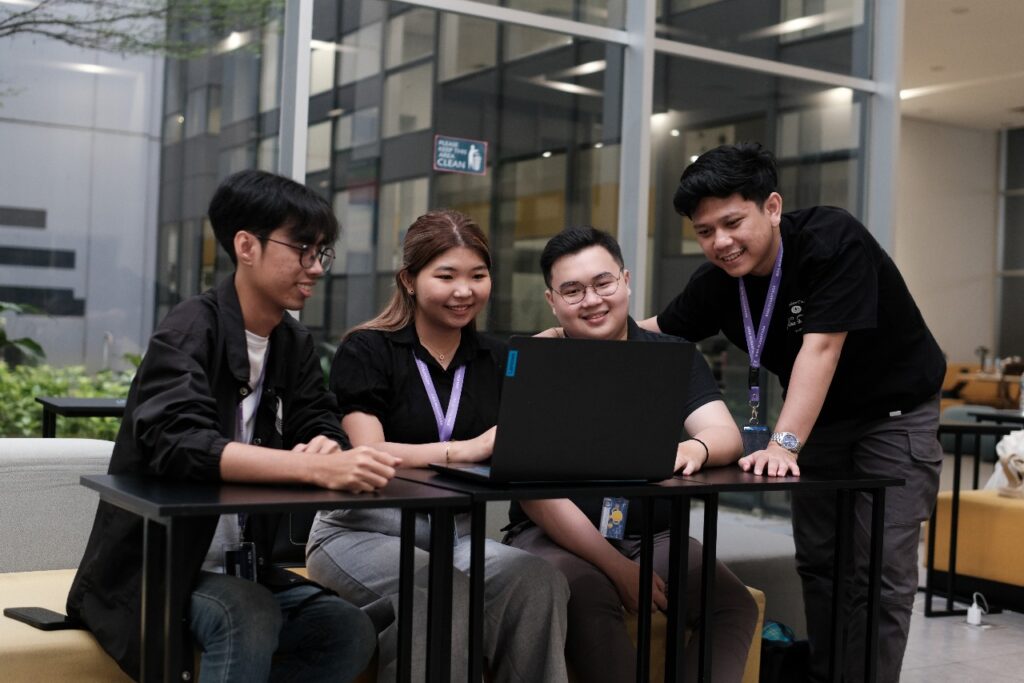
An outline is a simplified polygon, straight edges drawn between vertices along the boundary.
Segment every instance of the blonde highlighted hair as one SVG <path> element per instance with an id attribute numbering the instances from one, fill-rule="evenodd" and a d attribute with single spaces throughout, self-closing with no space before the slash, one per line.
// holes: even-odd
<path id="1" fill-rule="evenodd" d="M 465 247 L 474 251 L 482 258 L 489 271 L 492 265 L 487 237 L 473 219 L 455 210 L 449 209 L 440 209 L 426 213 L 415 220 L 406 233 L 403 244 L 403 266 L 395 275 L 395 291 L 386 306 L 376 317 L 349 330 L 345 337 L 359 330 L 378 330 L 392 332 L 404 328 L 414 321 L 416 305 L 413 295 L 409 293 L 402 279 L 403 275 L 413 278 L 436 257 L 452 248 Z"/>

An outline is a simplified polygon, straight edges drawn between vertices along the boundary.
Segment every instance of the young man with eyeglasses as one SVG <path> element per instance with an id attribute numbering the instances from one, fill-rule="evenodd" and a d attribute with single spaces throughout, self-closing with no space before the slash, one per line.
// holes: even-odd
<path id="1" fill-rule="evenodd" d="M 774 156 L 757 144 L 724 145 L 705 153 L 684 170 L 673 201 L 678 212 L 692 219 L 697 239 L 708 260 L 693 275 L 684 291 L 657 316 L 640 325 L 696 341 L 721 333 L 751 356 L 750 403 L 758 402 L 757 368 L 762 365 L 778 375 L 786 394 L 776 425 L 752 424 L 744 430 L 748 452 L 739 465 L 758 474 L 866 473 L 904 479 L 907 483 L 886 493 L 878 651 L 878 681 L 895 683 L 899 677 L 917 585 L 917 555 L 921 522 L 928 518 L 935 502 L 942 456 L 936 437 L 944 359 L 895 264 L 863 225 L 842 209 L 821 206 L 783 213 Z M 811 657 L 811 680 L 825 680 L 829 653 L 835 519 L 835 493 L 793 491 L 792 516 L 798 570 L 802 579 Z M 871 507 L 867 497 L 857 497 L 854 544 L 856 576 L 841 617 L 848 628 L 844 681 L 863 681 L 867 568 Z"/>
<path id="2" fill-rule="evenodd" d="M 311 334 L 286 312 L 302 309 L 315 284 L 331 265 L 338 226 L 329 205 L 315 193 L 289 179 L 258 171 L 244 171 L 228 177 L 217 190 L 208 209 L 214 232 L 237 269 L 216 287 L 177 305 L 156 328 L 133 382 L 109 468 L 111 474 L 144 474 L 178 480 L 301 483 L 346 491 L 373 491 L 392 478 L 398 459 L 368 447 L 350 449 L 333 396 L 326 389 Z M 363 670 L 375 648 L 375 631 L 369 619 L 358 609 L 307 580 L 273 564 L 272 551 L 278 525 L 277 516 L 250 514 L 196 519 L 184 553 L 190 596 L 187 610 L 191 631 L 202 652 L 200 680 L 250 682 L 278 678 L 309 681 L 351 681 Z M 143 521 L 130 513 L 100 501 L 94 527 L 68 599 L 68 614 L 81 619 L 127 674 L 139 677 Z"/>
<path id="3" fill-rule="evenodd" d="M 567 577 L 570 586 L 566 656 L 578 679 L 590 682 L 633 680 L 637 654 L 625 627 L 622 610 L 666 609 L 670 508 L 664 500 L 655 507 L 654 567 L 652 605 L 638 605 L 640 536 L 639 517 L 628 515 L 632 506 L 623 498 L 597 498 L 525 501 L 510 508 L 510 544 L 546 558 Z M 574 338 L 679 342 L 678 339 L 641 330 L 628 314 L 630 272 L 625 269 L 620 247 L 611 235 L 591 227 L 574 227 L 557 234 L 546 245 L 539 260 L 547 288 L 545 296 L 561 327 L 556 334 Z M 734 463 L 741 453 L 740 435 L 702 355 L 695 354 L 691 374 L 686 418 L 683 426 L 691 437 L 678 445 L 675 468 L 680 474 L 690 475 L 703 467 Z M 757 617 L 757 608 L 745 586 L 719 561 L 715 579 L 713 663 L 716 681 L 741 681 Z M 701 544 L 690 538 L 687 618 L 691 624 L 699 617 Z M 626 518 L 620 520 L 621 534 L 602 535 L 602 511 L 607 506 Z M 697 639 L 691 639 L 686 652 L 688 679 L 697 679 Z M 623 425 L 622 429 L 642 429 L 643 425 Z"/>

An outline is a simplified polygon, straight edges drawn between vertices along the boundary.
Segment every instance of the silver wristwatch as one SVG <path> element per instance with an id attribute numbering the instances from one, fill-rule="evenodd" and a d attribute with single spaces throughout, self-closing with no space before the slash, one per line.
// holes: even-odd
<path id="1" fill-rule="evenodd" d="M 770 437 L 770 441 L 774 442 L 778 444 L 795 455 L 798 454 L 803 445 L 797 436 L 790 432 L 773 432 Z"/>

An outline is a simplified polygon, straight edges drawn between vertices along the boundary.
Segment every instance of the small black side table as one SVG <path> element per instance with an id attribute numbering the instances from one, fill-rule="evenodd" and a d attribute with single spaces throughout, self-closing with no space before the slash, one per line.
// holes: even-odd
<path id="1" fill-rule="evenodd" d="M 126 399 L 120 398 L 83 398 L 61 397 L 36 397 L 36 401 L 43 405 L 42 428 L 42 437 L 47 438 L 54 438 L 56 434 L 56 419 L 57 415 L 69 417 L 123 417 L 125 409 Z"/>

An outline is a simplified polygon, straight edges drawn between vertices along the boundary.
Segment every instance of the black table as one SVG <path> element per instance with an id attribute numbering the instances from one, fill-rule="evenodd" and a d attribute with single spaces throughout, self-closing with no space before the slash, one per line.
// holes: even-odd
<path id="1" fill-rule="evenodd" d="M 412 481 L 449 488 L 472 497 L 471 542 L 469 680 L 479 682 L 482 669 L 481 625 L 483 617 L 483 571 L 483 545 L 487 501 L 544 499 L 612 493 L 619 496 L 641 499 L 642 530 L 639 604 L 650 604 L 653 563 L 652 523 L 654 498 L 670 498 L 672 505 L 672 521 L 670 530 L 669 607 L 667 617 L 665 680 L 683 680 L 683 659 L 676 651 L 676 644 L 682 642 L 685 628 L 689 506 L 692 498 L 703 499 L 705 504 L 700 623 L 700 680 L 711 681 L 711 607 L 716 556 L 718 499 L 720 493 L 783 490 L 837 490 L 841 514 L 837 515 L 835 605 L 842 605 L 844 581 L 841 571 L 850 550 L 854 498 L 850 493 L 861 490 L 872 496 L 872 541 L 867 612 L 869 645 L 865 654 L 867 681 L 876 680 L 877 629 L 880 588 L 881 548 L 885 487 L 902 485 L 903 480 L 862 475 L 847 478 L 779 477 L 756 476 L 731 467 L 718 468 L 686 478 L 677 477 L 654 484 L 585 484 L 491 485 L 440 475 L 427 469 L 402 469 L 397 476 Z M 650 611 L 638 611 L 637 681 L 649 681 Z M 831 681 L 841 681 L 843 656 L 842 625 L 837 618 L 833 621 Z"/>
<path id="2" fill-rule="evenodd" d="M 123 417 L 125 408 L 126 399 L 118 398 L 82 398 L 60 397 L 36 397 L 36 401 L 43 405 L 42 428 L 42 437 L 47 438 L 52 438 L 56 436 L 56 415 L 71 417 Z"/>
<path id="3" fill-rule="evenodd" d="M 995 409 L 986 411 L 976 410 L 968 410 L 967 415 L 974 418 L 978 422 L 994 422 L 998 424 L 1006 423 L 1011 424 L 1024 425 L 1024 412 L 1012 409 Z"/>
<path id="4" fill-rule="evenodd" d="M 375 493 L 354 494 L 300 486 L 223 484 L 171 481 L 137 475 L 83 475 L 80 483 L 99 492 L 101 500 L 144 517 L 141 680 L 181 681 L 194 679 L 191 649 L 184 646 L 190 639 L 185 612 L 188 586 L 181 564 L 187 542 L 187 518 L 235 513 L 292 513 L 345 508 L 402 508 L 399 616 L 399 680 L 409 681 L 411 668 L 413 562 L 415 511 L 428 511 L 438 523 L 431 525 L 427 650 L 427 680 L 441 682 L 450 679 L 452 536 L 454 508 L 468 506 L 469 498 L 456 492 L 397 479 Z M 156 594 L 162 582 L 164 586 L 163 596 Z"/>

